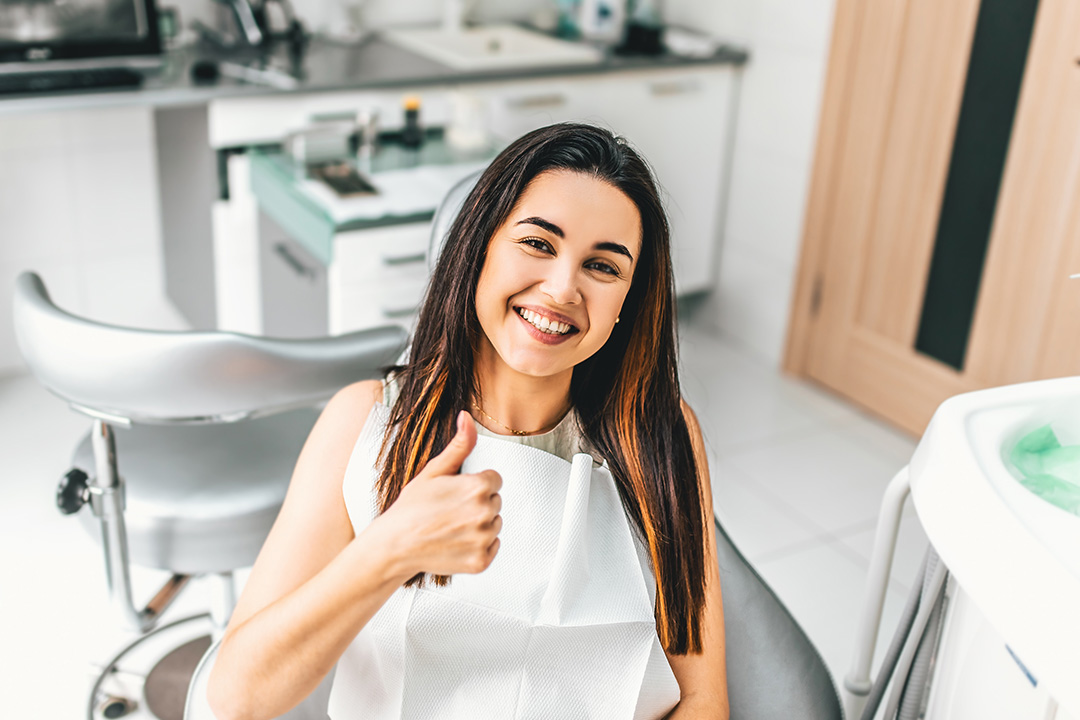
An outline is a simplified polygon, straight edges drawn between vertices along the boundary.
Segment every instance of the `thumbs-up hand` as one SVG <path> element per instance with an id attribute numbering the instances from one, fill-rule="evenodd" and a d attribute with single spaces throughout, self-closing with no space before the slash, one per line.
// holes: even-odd
<path id="1" fill-rule="evenodd" d="M 377 520 L 393 533 L 395 549 L 411 576 L 419 572 L 441 575 L 460 573 L 480 573 L 491 564 L 499 548 L 498 535 L 502 527 L 500 490 L 502 483 L 500 475 L 492 469 L 470 474 L 459 474 L 461 466 L 476 444 L 477 434 L 468 412 L 460 411 L 457 418 L 457 432 L 445 449 L 430 460 L 418 475 L 404 487 L 396 501 Z"/>

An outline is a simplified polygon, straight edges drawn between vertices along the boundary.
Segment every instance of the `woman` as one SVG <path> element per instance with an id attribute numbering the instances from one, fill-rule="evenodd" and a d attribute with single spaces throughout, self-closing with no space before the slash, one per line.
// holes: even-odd
<path id="1" fill-rule="evenodd" d="M 700 428 L 679 393 L 668 225 L 648 168 L 625 142 L 593 126 L 564 124 L 536 130 L 513 143 L 484 171 L 451 229 L 422 306 L 408 362 L 390 371 L 387 381 L 362 381 L 340 391 L 326 406 L 301 453 L 283 508 L 261 552 L 226 631 L 208 689 L 211 704 L 219 718 L 272 718 L 297 705 L 338 663 L 330 703 L 330 717 L 728 717 L 722 603 L 715 559 L 711 493 Z"/>

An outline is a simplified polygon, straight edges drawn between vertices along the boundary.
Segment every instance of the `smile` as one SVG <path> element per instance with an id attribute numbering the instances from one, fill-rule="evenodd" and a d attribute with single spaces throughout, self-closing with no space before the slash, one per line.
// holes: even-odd
<path id="1" fill-rule="evenodd" d="M 541 332 L 546 334 L 560 336 L 569 334 L 578 330 L 570 324 L 552 320 L 530 310 L 523 308 L 515 308 L 518 314 L 525 320 Z"/>

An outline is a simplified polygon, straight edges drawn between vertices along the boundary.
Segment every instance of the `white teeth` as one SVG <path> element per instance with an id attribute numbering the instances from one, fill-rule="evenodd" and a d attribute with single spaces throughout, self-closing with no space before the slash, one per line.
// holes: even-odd
<path id="1" fill-rule="evenodd" d="M 565 334 L 570 331 L 571 325 L 550 320 L 532 311 L 523 308 L 519 310 L 519 314 L 525 319 L 543 332 L 550 334 L 556 334 L 560 335 Z"/>

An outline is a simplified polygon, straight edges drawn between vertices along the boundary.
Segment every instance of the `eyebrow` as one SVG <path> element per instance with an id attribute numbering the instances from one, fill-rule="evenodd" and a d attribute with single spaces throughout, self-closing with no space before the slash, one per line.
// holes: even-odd
<path id="1" fill-rule="evenodd" d="M 565 238 L 565 233 L 559 226 L 549 221 L 539 217 L 530 217 L 519 221 L 514 225 L 529 224 L 534 225 L 543 229 L 555 235 L 560 238 Z M 596 243 L 594 249 L 608 251 L 623 255 L 633 262 L 633 256 L 623 244 L 607 241 Z"/>

